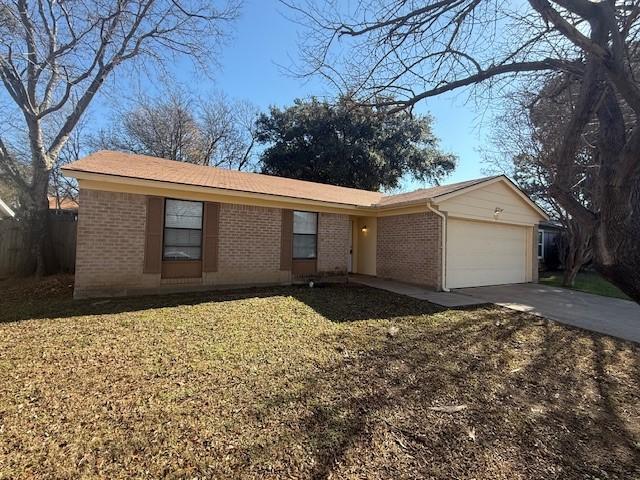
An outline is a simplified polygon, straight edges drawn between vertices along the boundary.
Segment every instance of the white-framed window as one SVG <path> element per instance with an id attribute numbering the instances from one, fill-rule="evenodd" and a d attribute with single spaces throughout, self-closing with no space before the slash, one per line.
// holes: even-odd
<path id="1" fill-rule="evenodd" d="M 538 258 L 541 259 L 544 257 L 544 231 L 540 230 L 538 232 Z"/>
<path id="2" fill-rule="evenodd" d="M 200 260 L 202 257 L 202 231 L 203 203 L 199 202 L 168 199 L 165 200 L 165 208 L 163 260 Z"/>
<path id="3" fill-rule="evenodd" d="M 312 212 L 293 211 L 293 259 L 315 259 L 317 256 L 317 222 L 318 220 L 317 213 Z"/>

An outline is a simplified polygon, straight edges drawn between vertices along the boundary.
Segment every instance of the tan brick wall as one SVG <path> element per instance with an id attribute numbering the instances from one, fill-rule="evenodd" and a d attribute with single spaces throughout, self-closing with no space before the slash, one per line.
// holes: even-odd
<path id="1" fill-rule="evenodd" d="M 213 282 L 221 285 L 228 284 L 241 284 L 278 283 L 290 281 L 290 272 L 280 272 L 281 209 L 231 204 L 220 204 L 219 231 L 218 272 L 206 275 L 207 283 Z"/>
<path id="2" fill-rule="evenodd" d="M 320 213 L 318 220 L 318 257 L 317 264 L 319 273 L 332 274 L 345 274 L 347 270 L 348 257 L 350 246 L 351 220 L 348 215 Z"/>
<path id="3" fill-rule="evenodd" d="M 150 292 L 201 286 L 250 285 L 270 283 L 291 283 L 291 271 L 280 271 L 281 223 L 281 209 L 229 204 L 221 204 L 219 221 L 218 272 L 204 273 L 201 279 L 161 279 L 159 274 L 143 274 L 146 213 L 146 196 L 81 189 L 76 267 L 76 297 L 119 295 Z M 350 220 L 347 215 L 319 214 L 318 269 L 321 273 L 346 273 L 349 247 Z"/>
<path id="4" fill-rule="evenodd" d="M 80 193 L 78 222 L 75 285 L 75 297 L 92 296 L 107 294 L 126 294 L 131 287 L 138 288 L 150 287 L 159 284 L 159 275 L 143 275 L 146 211 L 146 197 L 141 195 L 81 189 Z"/>
<path id="5" fill-rule="evenodd" d="M 441 273 L 442 221 L 437 215 L 431 212 L 415 214 L 381 217 L 377 221 L 377 276 L 412 283 L 424 285 L 436 289 L 441 289 Z"/>

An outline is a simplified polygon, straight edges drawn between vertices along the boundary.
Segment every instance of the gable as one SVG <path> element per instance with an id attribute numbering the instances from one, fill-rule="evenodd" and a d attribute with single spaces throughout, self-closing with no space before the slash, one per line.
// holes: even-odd
<path id="1" fill-rule="evenodd" d="M 546 217 L 535 208 L 526 197 L 509 184 L 506 178 L 500 177 L 495 180 L 455 194 L 443 196 L 439 202 L 437 198 L 433 200 L 442 212 L 447 212 L 449 216 L 507 223 L 524 224 L 536 224 Z M 493 215 L 497 208 L 503 211 L 497 216 Z"/>

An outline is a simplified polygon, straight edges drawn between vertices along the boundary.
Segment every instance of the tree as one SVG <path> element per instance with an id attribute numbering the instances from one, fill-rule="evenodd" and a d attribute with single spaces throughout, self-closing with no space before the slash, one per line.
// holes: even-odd
<path id="1" fill-rule="evenodd" d="M 258 142 L 269 144 L 261 156 L 262 173 L 369 190 L 396 188 L 405 173 L 419 180 L 438 180 L 455 168 L 455 157 L 438 151 L 437 140 L 431 130 L 431 119 L 427 117 L 416 118 L 404 113 L 385 115 L 378 109 L 354 104 L 346 98 L 340 98 L 335 106 L 314 98 L 308 101 L 296 100 L 293 106 L 283 109 L 273 107 L 268 115 L 262 114 L 257 121 Z"/>
<path id="2" fill-rule="evenodd" d="M 7 137 L 0 137 L 0 169 L 16 186 L 20 194 L 21 212 L 30 228 L 38 275 L 44 273 L 44 249 L 46 242 L 47 196 L 51 172 L 68 139 L 105 82 L 127 64 L 149 71 L 155 66 L 162 68 L 165 61 L 182 55 L 192 58 L 198 65 L 205 66 L 221 37 L 223 24 L 236 16 L 237 6 L 230 0 L 219 9 L 209 0 L 119 0 L 115 1 L 89 0 L 81 2 L 65 0 L 17 0 L 0 4 L 0 79 L 4 87 L 3 98 L 9 99 L 22 118 L 20 131 L 28 133 L 30 175 L 26 178 L 20 174 L 20 159 L 13 153 L 16 148 Z"/>
<path id="3" fill-rule="evenodd" d="M 64 198 L 78 199 L 79 195 L 79 188 L 76 180 L 65 176 L 62 172 L 61 168 L 65 165 L 79 160 L 83 155 L 87 148 L 87 141 L 88 117 L 84 116 L 71 133 L 67 142 L 66 142 L 59 155 L 50 174 L 49 187 L 49 194 L 56 198 L 56 203 L 59 205 Z"/>
<path id="4" fill-rule="evenodd" d="M 15 203 L 17 199 L 16 191 L 12 187 L 12 185 L 0 179 L 0 199 L 4 201 L 7 204 L 15 207 Z"/>
<path id="5" fill-rule="evenodd" d="M 564 228 L 559 252 L 564 267 L 563 286 L 573 287 L 577 274 L 584 265 L 592 259 L 592 231 L 582 227 L 555 199 L 549 190 L 553 165 L 549 160 L 552 156 L 553 148 L 560 140 L 562 120 L 569 115 L 574 103 L 574 84 L 563 82 L 549 82 L 542 92 L 531 92 L 525 89 L 510 97 L 511 101 L 507 103 L 505 111 L 495 117 L 491 139 L 493 149 L 484 151 L 484 160 L 488 167 L 488 172 L 506 174 L 515 180 L 528 195 L 545 208 Z M 593 184 L 593 176 L 597 173 L 593 156 L 595 152 L 588 136 L 575 161 L 581 167 L 575 169 L 572 190 L 575 198 L 580 200 L 586 208 L 591 208 L 588 184 Z"/>
<path id="6" fill-rule="evenodd" d="M 253 148 L 255 144 L 255 121 L 258 115 L 256 108 L 247 102 L 231 101 L 222 95 L 203 101 L 196 100 L 182 91 L 160 95 L 157 99 L 142 98 L 137 101 L 135 106 L 119 111 L 115 123 L 108 128 L 101 130 L 91 143 L 94 148 L 126 151 L 203 165 L 220 166 L 242 170 L 251 166 Z"/>
<path id="7" fill-rule="evenodd" d="M 342 13 L 332 10 L 334 3 L 310 1 L 291 5 L 310 26 L 302 50 L 312 69 L 309 73 L 316 72 L 356 93 L 363 101 L 372 103 L 383 94 L 396 96 L 381 103 L 396 109 L 408 108 L 425 99 L 468 86 L 470 93 L 487 98 L 521 84 L 543 84 L 545 79 L 561 74 L 572 78 L 579 87 L 575 107 L 563 122 L 561 139 L 553 149 L 549 192 L 582 228 L 594 232 L 594 263 L 597 270 L 635 300 L 640 302 L 640 143 L 640 87 L 631 66 L 639 48 L 640 1 L 530 0 L 526 3 L 491 0 L 447 0 L 423 2 L 392 0 L 356 2 L 353 12 Z M 582 144 L 584 131 L 592 122 L 596 124 L 598 174 L 591 188 L 592 204 L 588 208 L 572 192 L 577 153 Z M 623 115 L 627 109 L 633 116 Z"/>

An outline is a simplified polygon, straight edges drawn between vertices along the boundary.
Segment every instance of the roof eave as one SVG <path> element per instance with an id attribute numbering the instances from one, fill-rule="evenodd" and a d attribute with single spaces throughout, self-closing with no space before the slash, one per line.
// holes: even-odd
<path id="1" fill-rule="evenodd" d="M 176 189 L 187 188 L 206 193 L 208 192 L 213 194 L 226 195 L 230 197 L 252 197 L 284 202 L 291 203 L 302 202 L 312 204 L 318 204 L 332 208 L 350 210 L 376 210 L 369 205 L 363 205 L 342 203 L 298 197 L 248 191 L 218 187 L 212 187 L 185 183 L 173 182 L 110 174 L 93 172 L 75 169 L 63 168 L 64 175 L 80 180 L 94 180 L 125 184 L 141 183 L 151 186 L 156 186 L 162 188 L 171 188 Z"/>
<path id="2" fill-rule="evenodd" d="M 378 210 L 391 210 L 411 206 L 429 205 L 433 200 L 430 198 L 426 197 L 420 199 L 394 203 L 390 204 L 384 205 L 373 204 L 372 207 Z"/>

